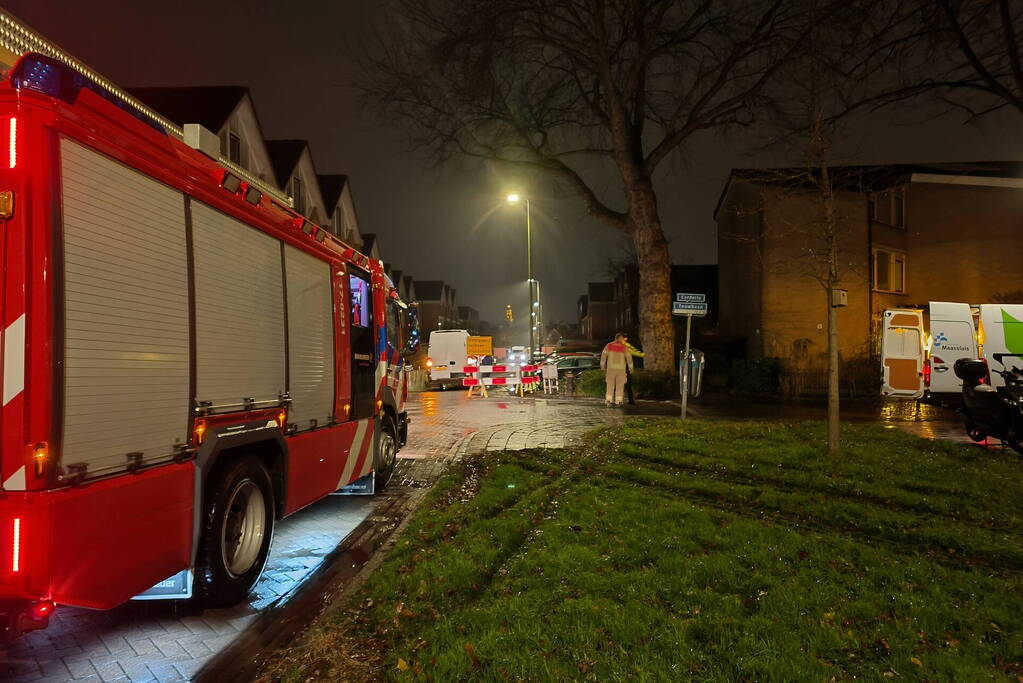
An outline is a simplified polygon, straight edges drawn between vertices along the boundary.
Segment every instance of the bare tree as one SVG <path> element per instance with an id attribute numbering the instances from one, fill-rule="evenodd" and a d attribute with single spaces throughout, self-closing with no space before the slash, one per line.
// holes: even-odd
<path id="1" fill-rule="evenodd" d="M 850 223 L 843 214 L 837 196 L 843 191 L 861 192 L 867 188 L 862 167 L 835 167 L 835 144 L 843 138 L 849 114 L 863 103 L 875 101 L 878 92 L 887 91 L 891 76 L 891 60 L 905 46 L 891 43 L 891 35 L 904 27 L 907 17 L 904 5 L 886 0 L 857 0 L 837 8 L 827 0 L 805 0 L 807 26 L 799 53 L 776 74 L 778 82 L 772 117 L 775 138 L 766 146 L 781 147 L 800 160 L 799 166 L 759 171 L 751 180 L 765 184 L 789 198 L 798 196 L 809 200 L 813 209 L 776 225 L 765 219 L 762 230 L 774 241 L 788 243 L 792 258 L 776 266 L 816 284 L 823 292 L 827 315 L 827 364 L 828 384 L 827 447 L 829 455 L 839 454 L 840 414 L 839 308 L 836 303 L 845 278 L 855 271 L 859 247 L 851 245 Z"/>
<path id="2" fill-rule="evenodd" d="M 826 309 L 826 357 L 828 400 L 827 423 L 828 454 L 839 454 L 840 409 L 839 307 L 833 305 L 835 295 L 845 287 L 850 276 L 862 276 L 863 241 L 856 241 L 853 227 L 863 214 L 853 214 L 849 193 L 854 195 L 867 187 L 860 167 L 833 166 L 833 130 L 818 109 L 818 116 L 807 130 L 800 165 L 747 172 L 739 178 L 761 188 L 756 208 L 740 210 L 745 214 L 756 213 L 756 230 L 751 233 L 740 232 L 723 236 L 753 250 L 763 273 L 806 282 L 808 291 L 817 290 Z"/>
<path id="3" fill-rule="evenodd" d="M 887 65 L 884 87 L 876 88 L 871 97 L 849 102 L 850 110 L 875 109 L 913 99 L 924 102 L 936 98 L 950 110 L 964 113 L 968 122 L 1007 108 L 1023 114 L 1023 4 L 1015 0 L 891 0 L 891 6 L 900 19 L 891 25 L 884 41 L 878 44 L 878 51 Z"/>
<path id="4" fill-rule="evenodd" d="M 669 253 L 659 214 L 655 174 L 662 163 L 699 132 L 751 124 L 766 102 L 765 86 L 794 53 L 807 23 L 800 3 L 777 0 L 396 0 L 395 8 L 362 57 L 361 88 L 373 105 L 392 116 L 414 147 L 441 161 L 459 155 L 493 160 L 524 171 L 538 171 L 581 198 L 590 214 L 621 231 L 632 241 L 640 271 L 640 330 L 650 369 L 673 371 L 673 327 L 670 315 Z M 613 175 L 620 192 L 600 193 L 601 179 Z"/>
<path id="5" fill-rule="evenodd" d="M 967 113 L 969 120 L 1009 107 L 1023 115 L 1023 4 L 1015 0 L 925 0 L 920 15 L 932 32 L 925 51 L 920 87 L 937 92 L 948 105 Z"/>
<path id="6" fill-rule="evenodd" d="M 776 177 L 774 181 L 790 187 L 791 191 L 809 195 L 814 206 L 811 218 L 796 225 L 765 226 L 765 230 L 779 230 L 787 233 L 798 251 L 797 259 L 785 266 L 801 273 L 820 287 L 825 295 L 827 338 L 828 405 L 827 416 L 827 450 L 830 455 L 839 454 L 840 422 L 840 390 L 838 308 L 836 297 L 850 268 L 845 250 L 847 239 L 843 218 L 838 209 L 836 199 L 836 181 L 831 164 L 832 147 L 831 130 L 828 125 L 822 107 L 816 103 L 808 105 L 808 112 L 812 117 L 807 124 L 803 167 L 786 171 L 776 171 L 775 176 L 787 173 L 788 177 Z"/>

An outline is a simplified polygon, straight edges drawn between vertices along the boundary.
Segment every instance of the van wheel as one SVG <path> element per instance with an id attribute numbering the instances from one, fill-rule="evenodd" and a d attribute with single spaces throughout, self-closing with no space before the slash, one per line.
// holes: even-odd
<path id="1" fill-rule="evenodd" d="M 391 477 L 396 463 L 397 443 L 396 430 L 393 422 L 389 417 L 383 419 L 380 437 L 374 455 L 375 490 L 380 491 L 385 488 Z"/>
<path id="2" fill-rule="evenodd" d="M 203 523 L 196 563 L 195 580 L 196 596 L 204 607 L 225 607 L 239 603 L 246 597 L 263 570 L 269 553 L 274 525 L 274 495 L 269 473 L 257 458 L 245 457 L 228 463 L 217 475 L 204 499 Z"/>

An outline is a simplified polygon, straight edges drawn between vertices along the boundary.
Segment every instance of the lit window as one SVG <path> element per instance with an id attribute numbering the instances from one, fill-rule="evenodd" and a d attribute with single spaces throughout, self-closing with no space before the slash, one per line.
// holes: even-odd
<path id="1" fill-rule="evenodd" d="M 370 289 L 368 281 L 359 275 L 351 274 L 349 276 L 350 306 L 350 321 L 352 326 L 363 327 L 370 327 L 371 314 L 370 307 Z"/>
<path id="2" fill-rule="evenodd" d="M 896 293 L 905 293 L 905 255 L 901 253 L 879 249 L 874 249 L 874 266 L 873 270 L 874 289 L 878 291 Z"/>

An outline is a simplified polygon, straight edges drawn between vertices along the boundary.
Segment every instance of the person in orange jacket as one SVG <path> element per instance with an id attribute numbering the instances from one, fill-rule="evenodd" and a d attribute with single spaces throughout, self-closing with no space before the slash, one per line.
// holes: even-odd
<path id="1" fill-rule="evenodd" d="M 624 333 L 618 332 L 615 336 L 614 340 L 606 345 L 601 354 L 600 368 L 605 372 L 606 389 L 605 406 L 622 406 L 624 399 L 624 390 L 627 379 L 627 373 L 632 371 L 633 367 L 632 355 L 626 346 Z"/>

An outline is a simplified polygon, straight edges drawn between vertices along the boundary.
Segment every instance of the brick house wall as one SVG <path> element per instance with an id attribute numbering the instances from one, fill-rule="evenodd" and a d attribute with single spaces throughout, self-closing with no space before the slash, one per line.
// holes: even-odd
<path id="1" fill-rule="evenodd" d="M 1023 292 L 1023 188 L 969 186 L 946 183 L 913 183 L 908 189 L 906 227 L 908 300 L 917 304 L 929 301 L 959 301 L 977 304 L 990 302 L 1000 295 Z"/>
<path id="2" fill-rule="evenodd" d="M 954 173 L 932 173 L 933 168 L 900 167 L 879 185 L 837 192 L 837 209 L 844 238 L 841 251 L 843 286 L 848 292 L 848 306 L 839 310 L 840 354 L 844 361 L 877 354 L 881 311 L 891 307 L 925 307 L 928 301 L 956 301 L 976 303 L 1023 298 L 1023 180 L 1017 177 L 966 176 Z M 732 175 L 722 195 L 716 215 L 719 245 L 720 331 L 722 339 L 738 342 L 745 357 L 778 357 L 790 361 L 811 360 L 826 352 L 826 294 L 800 266 L 803 246 L 798 234 L 811 227 L 819 214 L 814 195 Z M 1015 168 L 1005 162 L 991 162 L 991 174 Z M 878 274 L 880 260 L 890 263 L 887 280 Z M 985 164 L 974 164 L 986 173 Z"/>
<path id="3" fill-rule="evenodd" d="M 827 353 L 827 294 L 813 275 L 826 266 L 807 255 L 808 248 L 815 244 L 805 233 L 820 221 L 821 211 L 819 199 L 811 193 L 767 189 L 761 194 L 761 272 L 759 348 L 764 356 L 811 361 Z M 836 197 L 836 211 L 841 240 L 839 258 L 841 265 L 841 287 L 848 291 L 848 306 L 838 310 L 839 352 L 841 357 L 847 359 L 870 352 L 866 343 L 870 333 L 869 252 L 867 244 L 866 199 L 861 195 L 841 191 Z"/>

